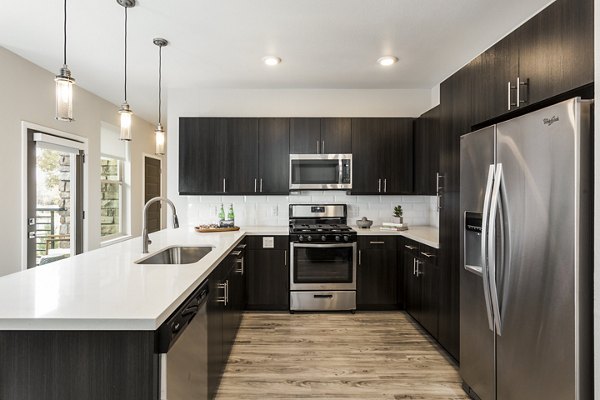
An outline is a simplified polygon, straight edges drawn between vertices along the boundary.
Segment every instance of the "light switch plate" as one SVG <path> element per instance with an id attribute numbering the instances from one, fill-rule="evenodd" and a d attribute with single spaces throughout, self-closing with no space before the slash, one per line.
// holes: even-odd
<path id="1" fill-rule="evenodd" d="M 263 248 L 274 248 L 274 237 L 263 237 Z"/>

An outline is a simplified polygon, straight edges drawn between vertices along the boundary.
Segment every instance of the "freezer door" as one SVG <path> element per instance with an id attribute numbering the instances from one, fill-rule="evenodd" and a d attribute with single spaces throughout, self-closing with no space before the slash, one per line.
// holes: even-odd
<path id="1" fill-rule="evenodd" d="M 460 373 L 463 380 L 482 400 L 495 399 L 494 329 L 489 299 L 486 292 L 488 283 L 484 279 L 484 265 L 482 261 L 482 217 L 487 188 L 489 202 L 494 165 L 495 126 L 461 136 L 460 154 L 461 158 L 460 168 L 461 252 L 460 290 Z"/>
<path id="2" fill-rule="evenodd" d="M 581 109 L 578 100 L 573 99 L 497 125 L 497 165 L 502 167 L 498 196 L 498 230 L 504 229 L 504 235 L 498 234 L 495 242 L 500 324 L 497 339 L 497 399 L 524 399 L 565 400 L 590 398 L 585 377 L 593 369 L 581 370 L 580 358 L 592 352 L 591 347 L 582 349 L 582 330 L 588 330 L 590 315 L 582 315 L 577 296 L 587 292 L 576 280 L 579 273 L 587 274 L 591 282 L 591 273 L 582 265 L 578 247 L 581 237 L 579 212 L 588 213 L 581 206 L 581 147 L 585 145 L 587 132 L 581 131 Z"/>

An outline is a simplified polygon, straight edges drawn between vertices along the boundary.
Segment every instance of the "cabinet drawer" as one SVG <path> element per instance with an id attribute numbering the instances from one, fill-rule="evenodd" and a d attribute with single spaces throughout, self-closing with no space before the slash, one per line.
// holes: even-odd
<path id="1" fill-rule="evenodd" d="M 419 258 L 431 264 L 436 265 L 438 264 L 438 250 L 436 249 L 420 243 L 419 248 L 419 255 L 418 253 Z"/>
<path id="2" fill-rule="evenodd" d="M 413 241 L 409 239 L 403 238 L 403 239 L 399 241 L 400 250 L 413 256 L 414 257 L 419 258 L 420 254 L 420 244 L 417 242 Z"/>
<path id="3" fill-rule="evenodd" d="M 392 236 L 362 236 L 358 238 L 358 247 L 362 250 L 371 249 L 392 250 L 396 250 L 396 238 Z"/>
<path id="4" fill-rule="evenodd" d="M 247 249 L 266 249 L 287 250 L 289 246 L 289 236 L 246 236 Z M 273 238 L 273 247 L 270 247 L 269 238 Z"/>

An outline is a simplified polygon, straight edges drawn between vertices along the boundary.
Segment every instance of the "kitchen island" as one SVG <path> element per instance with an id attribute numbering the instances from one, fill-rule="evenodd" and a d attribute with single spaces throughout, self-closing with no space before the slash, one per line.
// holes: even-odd
<path id="1" fill-rule="evenodd" d="M 135 263 L 148 255 L 141 254 L 141 238 L 136 238 L 60 261 L 0 278 L 0 400 L 114 399 L 143 400 L 160 398 L 161 379 L 157 330 L 204 281 L 210 281 L 210 297 L 223 296 L 217 288 L 229 276 L 237 275 L 233 258 L 229 256 L 248 234 L 287 235 L 287 228 L 256 227 L 236 232 L 201 234 L 190 228 L 170 229 L 151 234 L 150 255 L 170 246 L 195 246 L 210 247 L 211 251 L 197 262 L 188 264 L 154 265 Z M 233 309 L 221 303 L 222 309 L 212 308 L 212 319 L 217 322 L 208 327 L 210 340 L 226 336 L 234 339 L 237 327 L 225 326 L 225 314 L 240 313 L 243 296 L 239 290 Z M 219 359 L 208 361 L 215 372 L 210 379 L 212 387 L 218 386 L 221 371 L 232 343 L 228 341 L 219 351 Z"/>

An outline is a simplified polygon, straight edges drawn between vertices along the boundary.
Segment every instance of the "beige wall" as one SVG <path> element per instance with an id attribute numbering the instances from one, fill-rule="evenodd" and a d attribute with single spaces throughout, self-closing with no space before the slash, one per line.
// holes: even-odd
<path id="1" fill-rule="evenodd" d="M 100 183 L 99 179 L 100 163 L 100 127 L 102 121 L 118 126 L 119 122 L 116 106 L 81 88 L 76 86 L 74 93 L 74 116 L 76 121 L 69 123 L 56 121 L 54 117 L 54 74 L 37 66 L 5 49 L 0 46 L 0 161 L 1 165 L 0 180 L 1 193 L 0 198 L 0 276 L 20 270 L 25 263 L 21 256 L 22 228 L 25 221 L 21 221 L 21 209 L 23 200 L 21 194 L 21 145 L 22 135 L 20 122 L 24 121 L 89 138 L 89 149 L 86 161 L 89 169 L 89 185 L 84 189 L 88 198 L 88 207 L 85 212 L 88 223 L 87 241 L 89 250 L 100 247 Z M 139 235 L 141 229 L 142 189 L 143 191 L 142 174 L 143 152 L 154 154 L 153 125 L 134 116 L 133 125 L 133 140 L 130 147 L 132 159 L 131 170 L 131 227 L 133 235 Z M 163 174 L 163 188 L 166 182 Z"/>

